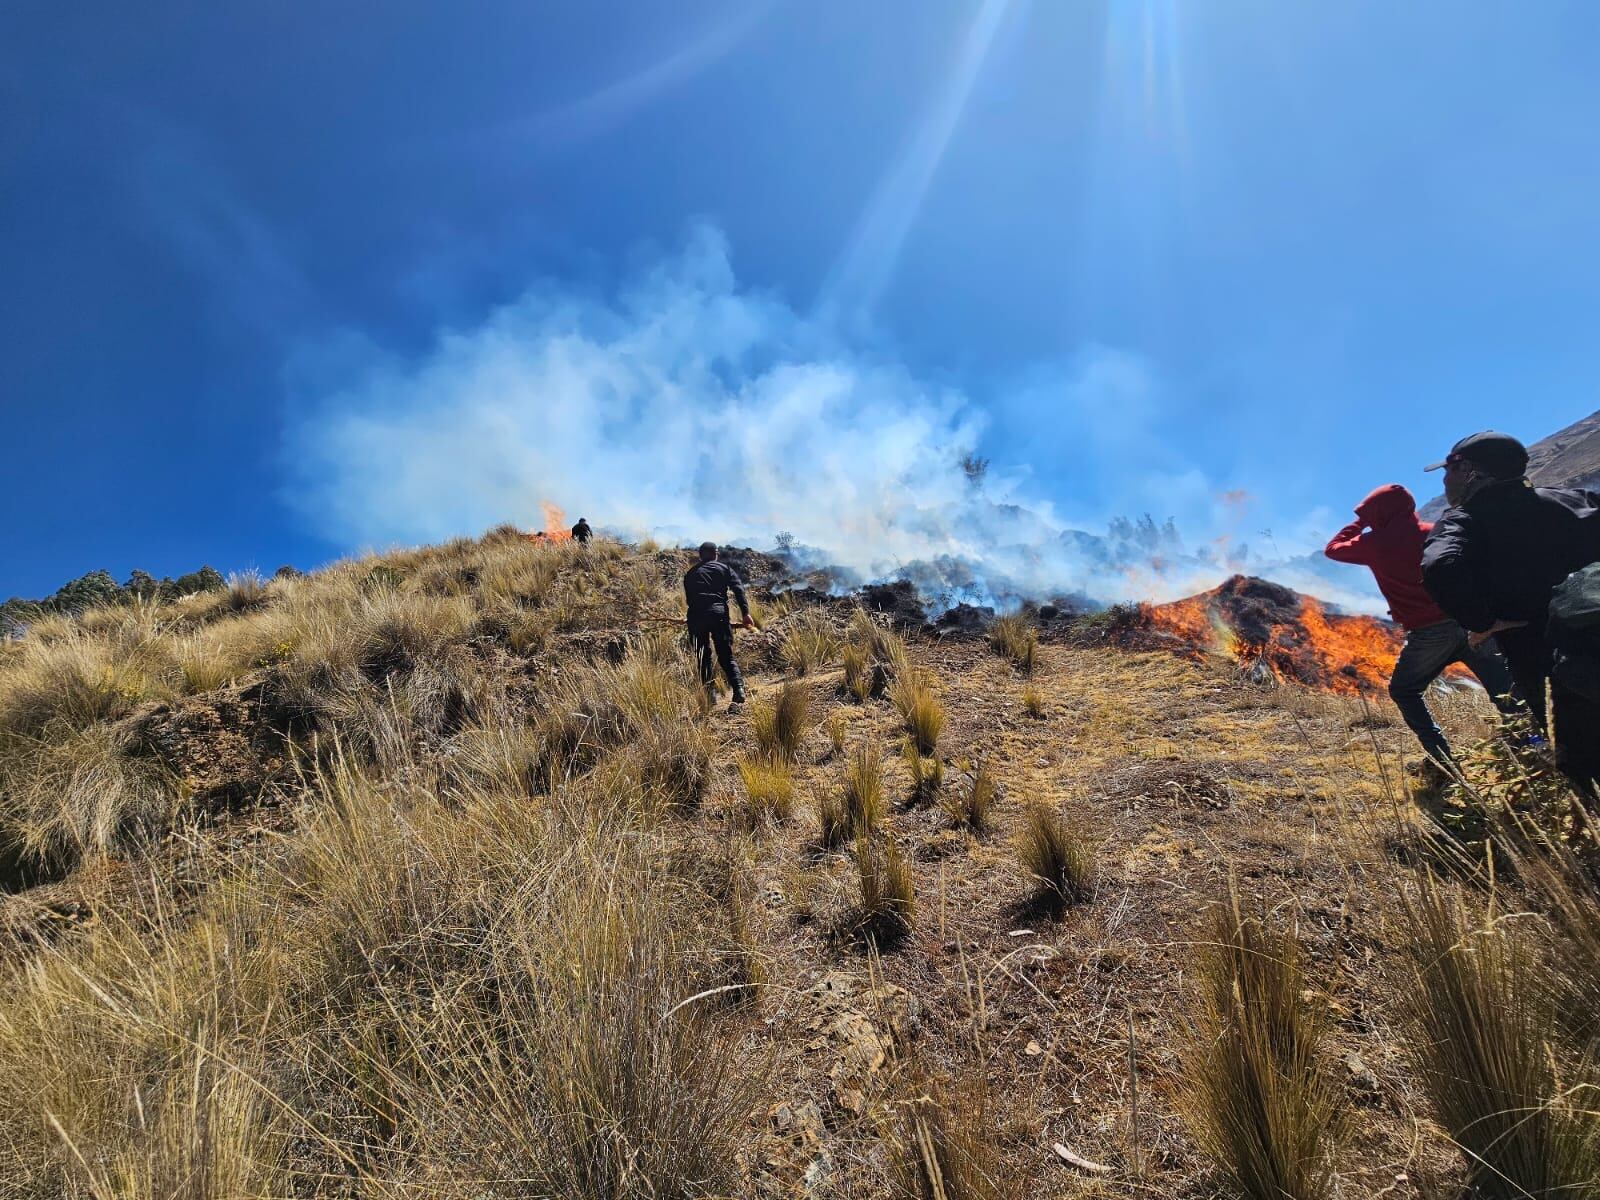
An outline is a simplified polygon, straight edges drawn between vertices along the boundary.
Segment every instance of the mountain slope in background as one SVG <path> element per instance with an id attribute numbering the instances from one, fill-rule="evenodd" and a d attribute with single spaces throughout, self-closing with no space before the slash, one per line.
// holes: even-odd
<path id="1" fill-rule="evenodd" d="M 1600 484 L 1600 410 L 1529 446 L 1530 458 L 1529 477 L 1534 485 L 1545 487 L 1594 487 Z M 1443 497 L 1439 496 L 1428 502 L 1420 511 L 1425 520 L 1437 520 L 1446 507 Z"/>

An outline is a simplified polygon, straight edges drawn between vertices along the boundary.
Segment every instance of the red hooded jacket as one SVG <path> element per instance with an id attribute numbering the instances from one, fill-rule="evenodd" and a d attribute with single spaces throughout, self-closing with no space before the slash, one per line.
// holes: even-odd
<path id="1" fill-rule="evenodd" d="M 1421 567 L 1423 543 L 1433 524 L 1417 519 L 1414 498 L 1405 487 L 1391 483 L 1373 490 L 1354 510 L 1358 520 L 1342 528 L 1329 542 L 1324 553 L 1332 560 L 1370 567 L 1394 619 L 1409 631 L 1449 619 L 1424 588 Z"/>

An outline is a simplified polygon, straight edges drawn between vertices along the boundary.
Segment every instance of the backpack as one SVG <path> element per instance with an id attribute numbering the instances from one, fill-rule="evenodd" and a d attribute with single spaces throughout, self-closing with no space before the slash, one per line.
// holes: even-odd
<path id="1" fill-rule="evenodd" d="M 1550 604 L 1547 637 L 1553 651 L 1551 675 L 1556 682 L 1588 700 L 1600 702 L 1600 561 L 1573 572 L 1554 589 Z"/>

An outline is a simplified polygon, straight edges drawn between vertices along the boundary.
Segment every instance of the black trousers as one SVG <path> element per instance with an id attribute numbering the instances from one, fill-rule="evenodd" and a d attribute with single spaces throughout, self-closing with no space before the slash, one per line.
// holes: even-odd
<path id="1" fill-rule="evenodd" d="M 724 613 L 699 617 L 690 617 L 689 630 L 698 655 L 700 677 L 703 685 L 709 690 L 714 680 L 713 649 L 716 661 L 730 686 L 735 701 L 742 701 L 744 694 L 742 677 L 733 656 L 732 633 L 728 614 Z"/>
<path id="2" fill-rule="evenodd" d="M 1557 765 L 1582 795 L 1592 802 L 1600 801 L 1600 703 L 1582 696 L 1550 678 L 1551 651 L 1539 632 L 1529 628 L 1503 631 L 1496 638 L 1510 668 L 1517 695 L 1527 705 L 1540 729 L 1547 729 L 1555 743 Z M 1547 708 L 1546 684 L 1550 690 Z"/>

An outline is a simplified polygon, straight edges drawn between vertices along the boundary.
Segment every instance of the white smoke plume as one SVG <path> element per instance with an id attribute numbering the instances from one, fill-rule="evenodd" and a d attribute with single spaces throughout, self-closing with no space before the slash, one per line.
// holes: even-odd
<path id="1" fill-rule="evenodd" d="M 292 419 L 288 446 L 294 481 L 286 496 L 323 532 L 351 547 L 439 540 L 509 521 L 537 527 L 545 499 L 620 536 L 772 546 L 783 532 L 810 562 L 837 566 L 846 583 L 906 576 L 935 601 L 994 603 L 1065 596 L 1098 602 L 1179 596 L 1214 584 L 1235 571 L 1266 568 L 1222 537 L 1188 548 L 1173 522 L 1115 520 L 1103 534 L 1081 530 L 1030 489 L 1029 471 L 986 470 L 978 458 L 986 413 L 957 392 L 920 380 L 898 363 L 850 346 L 779 299 L 737 286 L 721 234 L 701 227 L 682 250 L 607 299 L 539 285 L 471 331 L 449 331 L 418 361 L 367 360 L 352 379 Z M 1366 597 L 1319 585 L 1308 590 L 1363 608 Z"/>

